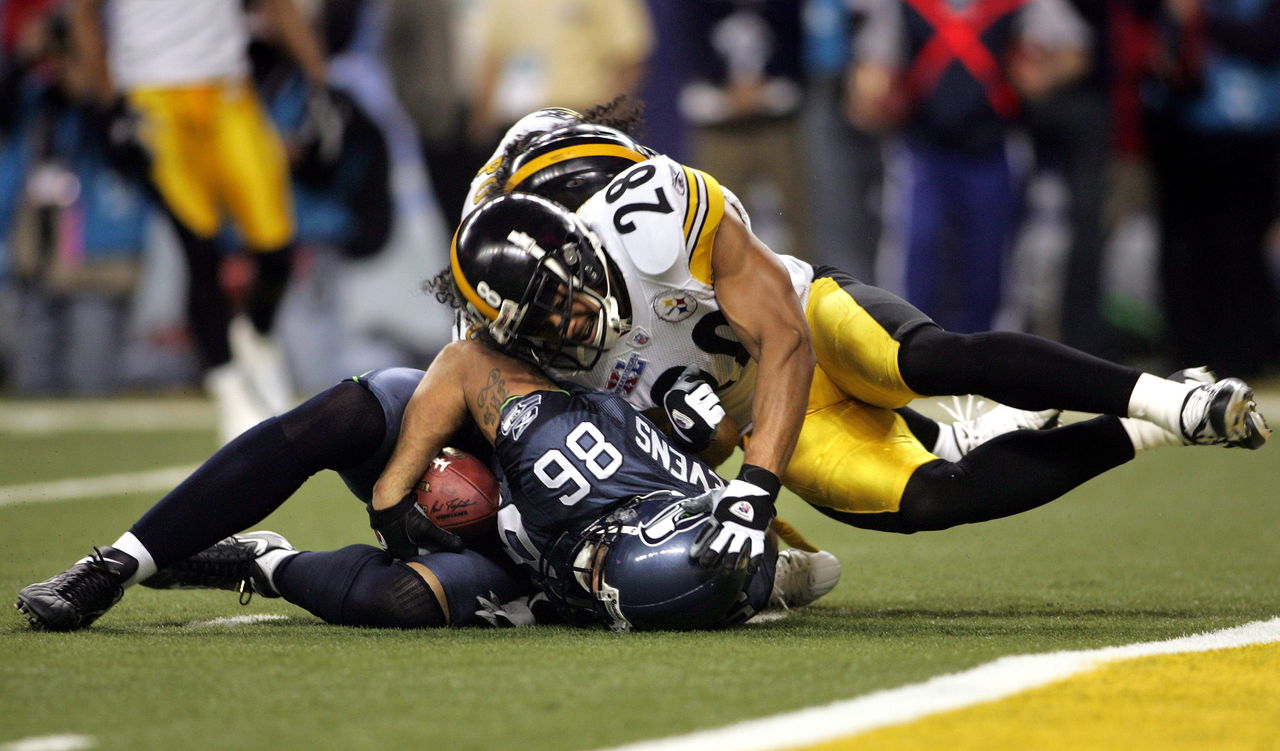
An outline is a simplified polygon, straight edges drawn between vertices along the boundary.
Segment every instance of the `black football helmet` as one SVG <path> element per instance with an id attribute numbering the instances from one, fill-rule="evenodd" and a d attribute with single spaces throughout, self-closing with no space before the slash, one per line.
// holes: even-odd
<path id="1" fill-rule="evenodd" d="M 471 329 L 481 329 L 500 350 L 540 366 L 571 370 L 589 370 L 630 326 L 621 316 L 608 260 L 594 235 L 571 210 L 542 197 L 524 193 L 510 193 L 491 198 L 471 213 L 460 225 L 451 247 L 451 268 L 454 281 L 464 301 L 463 312 Z M 594 322 L 588 327 L 574 325 L 575 304 L 595 309 Z"/>
<path id="2" fill-rule="evenodd" d="M 616 630 L 695 630 L 721 627 L 741 622 L 752 614 L 746 591 L 748 573 L 744 568 L 730 572 L 703 568 L 690 558 L 689 549 L 702 527 L 712 521 L 709 512 L 685 509 L 682 497 L 671 491 L 658 491 L 631 500 L 593 523 L 573 544 L 568 571 L 558 571 L 552 580 L 560 584 L 548 590 L 548 597 L 573 609 L 590 611 L 596 620 Z"/>
<path id="3" fill-rule="evenodd" d="M 651 158 L 655 154 L 621 131 L 610 127 L 588 123 L 577 123 L 546 132 L 532 139 L 512 161 L 510 175 L 502 189 L 507 192 L 517 191 L 528 192 L 543 196 L 574 210 L 580 207 L 589 197 L 603 188 L 618 174 L 634 164 Z"/>

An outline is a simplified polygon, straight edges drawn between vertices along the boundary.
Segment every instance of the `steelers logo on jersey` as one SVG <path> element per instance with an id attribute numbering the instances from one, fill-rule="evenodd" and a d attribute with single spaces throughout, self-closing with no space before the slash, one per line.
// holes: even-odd
<path id="1" fill-rule="evenodd" d="M 653 301 L 653 308 L 658 317 L 666 321 L 674 323 L 685 320 L 694 314 L 698 308 L 698 300 L 687 291 L 674 289 L 665 291 L 656 296 Z"/>

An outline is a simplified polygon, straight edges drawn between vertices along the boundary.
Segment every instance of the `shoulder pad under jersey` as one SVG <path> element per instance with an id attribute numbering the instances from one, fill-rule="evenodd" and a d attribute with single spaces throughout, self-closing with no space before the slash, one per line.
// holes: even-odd
<path id="1" fill-rule="evenodd" d="M 689 276 L 709 285 L 711 281 L 711 259 L 715 238 L 725 211 L 725 195 L 718 182 L 707 173 L 682 165 L 666 156 L 659 156 L 630 167 L 619 175 L 578 210 L 579 215 L 601 240 L 606 251 L 620 263 L 625 260 L 639 272 L 652 277 Z"/>

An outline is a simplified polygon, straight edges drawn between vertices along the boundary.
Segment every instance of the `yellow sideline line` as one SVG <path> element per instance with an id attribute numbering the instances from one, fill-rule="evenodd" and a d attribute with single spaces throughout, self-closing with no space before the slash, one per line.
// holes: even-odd
<path id="1" fill-rule="evenodd" d="M 994 749 L 1093 751 L 1099 749 L 1204 751 L 1280 748 L 1280 703 L 1276 697 L 1276 682 L 1280 673 L 1280 644 L 1272 643 L 1201 652 L 1126 659 L 1005 699 L 932 716 L 910 723 L 876 730 L 809 747 L 807 751 L 929 751 L 990 751 Z"/>
<path id="2" fill-rule="evenodd" d="M 1165 641 L 1140 643 L 1088 650 L 1007 656 L 963 672 L 938 676 L 925 682 L 875 692 L 847 700 L 685 735 L 618 746 L 609 751 L 703 751 L 707 749 L 731 749 L 735 751 L 770 751 L 799 748 L 845 739 L 853 735 L 909 722 L 932 715 L 1001 699 L 1091 670 L 1114 661 L 1140 657 L 1197 652 L 1280 642 L 1280 617 L 1204 634 L 1186 636 Z"/>
<path id="3" fill-rule="evenodd" d="M 185 465 L 138 472 L 114 474 L 16 485 L 0 486 L 0 507 L 28 503 L 47 503 L 145 492 L 166 491 L 180 483 L 195 471 L 199 465 Z"/>

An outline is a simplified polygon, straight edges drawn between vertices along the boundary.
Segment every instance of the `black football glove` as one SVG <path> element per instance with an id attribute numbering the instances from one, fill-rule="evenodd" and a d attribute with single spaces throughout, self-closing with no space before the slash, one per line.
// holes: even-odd
<path id="1" fill-rule="evenodd" d="M 351 117 L 349 100 L 344 94 L 326 87 L 315 86 L 310 89 L 306 99 L 303 118 L 293 137 L 322 164 L 331 166 L 336 164 L 341 154 L 346 131 Z"/>
<path id="2" fill-rule="evenodd" d="M 136 177 L 145 176 L 149 172 L 153 156 L 151 149 L 144 136 L 145 124 L 143 116 L 129 105 L 123 97 L 119 97 L 109 105 L 93 111 L 102 138 L 103 151 L 110 166 L 122 175 Z"/>
<path id="3" fill-rule="evenodd" d="M 704 568 L 719 568 L 731 571 L 744 564 L 752 571 L 759 564 L 765 551 L 766 532 L 775 513 L 774 501 L 781 487 L 780 480 L 771 472 L 755 465 L 744 464 L 738 475 L 715 500 L 711 510 L 713 523 L 706 526 L 690 548 L 690 557 Z"/>
<path id="4" fill-rule="evenodd" d="M 461 552 L 464 548 L 463 541 L 456 535 L 441 528 L 428 518 L 425 511 L 416 501 L 411 491 L 396 504 L 385 509 L 375 510 L 372 505 L 368 506 L 370 525 L 379 541 L 392 556 L 398 559 L 407 559 L 420 554 L 420 548 L 431 551 Z"/>
<path id="5" fill-rule="evenodd" d="M 677 444 L 684 450 L 696 454 L 709 446 L 725 413 L 711 384 L 704 373 L 695 367 L 689 365 L 680 375 L 663 397 L 663 407 L 672 427 Z"/>

